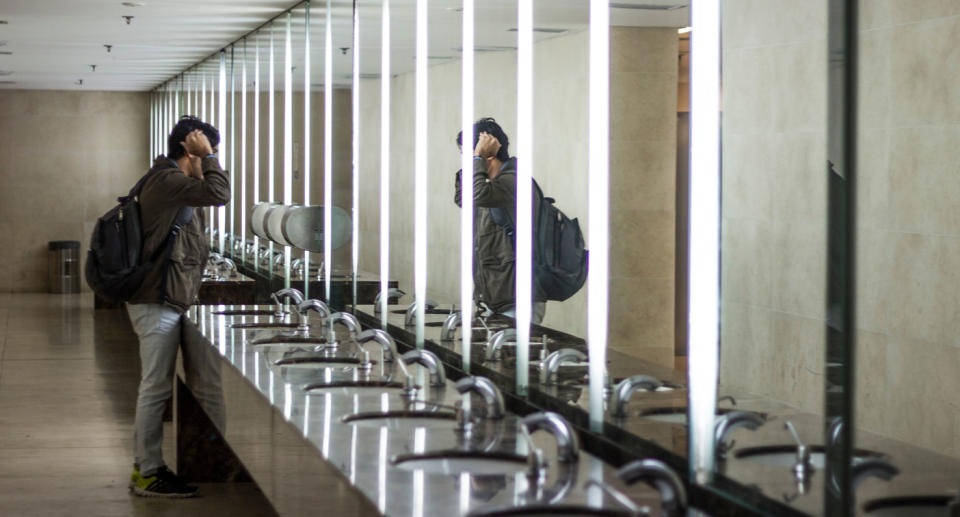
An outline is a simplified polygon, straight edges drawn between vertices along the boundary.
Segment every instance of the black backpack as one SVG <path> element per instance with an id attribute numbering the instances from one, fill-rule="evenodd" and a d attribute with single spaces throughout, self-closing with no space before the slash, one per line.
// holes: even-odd
<path id="1" fill-rule="evenodd" d="M 534 283 L 538 293 L 550 301 L 565 301 L 581 289 L 586 280 L 588 267 L 588 254 L 578 220 L 569 218 L 555 206 L 555 199 L 545 196 L 534 179 L 533 184 L 534 206 L 533 255 Z M 505 228 L 514 244 L 515 250 L 515 222 L 511 220 L 509 212 L 500 208 L 491 208 L 491 217 L 496 224 Z"/>
<path id="2" fill-rule="evenodd" d="M 581 289 L 587 279 L 588 263 L 588 254 L 578 220 L 568 218 L 555 204 L 555 199 L 544 195 L 538 184 L 534 180 L 535 207 L 540 207 L 534 214 L 533 250 L 534 256 L 534 273 L 535 285 L 548 301 L 565 301 Z"/>
<path id="3" fill-rule="evenodd" d="M 193 207 L 184 207 L 179 211 L 163 244 L 149 260 L 143 260 L 142 254 L 143 238 L 140 214 L 139 195 L 144 183 L 155 171 L 151 171 L 140 179 L 127 196 L 119 197 L 118 204 L 98 219 L 91 237 L 85 269 L 86 281 L 95 293 L 110 303 L 121 303 L 130 300 L 142 284 L 147 274 L 151 271 L 158 260 L 168 261 L 176 237 L 181 229 L 189 223 L 193 215 Z M 163 270 L 161 294 L 165 297 L 166 269 Z"/>

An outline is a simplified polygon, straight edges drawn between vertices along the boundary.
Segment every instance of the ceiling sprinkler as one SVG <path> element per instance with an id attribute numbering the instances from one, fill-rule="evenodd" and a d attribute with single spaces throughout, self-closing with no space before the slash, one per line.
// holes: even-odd
<path id="1" fill-rule="evenodd" d="M 96 66 L 98 65 L 93 64 L 95 65 L 89 65 L 94 73 L 96 70 Z"/>
<path id="2" fill-rule="evenodd" d="M 130 25 L 134 17 L 135 16 L 129 15 L 125 15 L 121 17 L 125 20 L 125 21 L 127 25 Z"/>
<path id="3" fill-rule="evenodd" d="M 107 52 L 110 53 L 113 46 L 113 45 L 106 44 L 102 45 L 105 47 Z"/>
<path id="4" fill-rule="evenodd" d="M 80 87 L 83 87 L 83 79 L 78 79 L 75 84 L 76 84 Z"/>
<path id="5" fill-rule="evenodd" d="M 349 49 L 349 47 L 341 47 L 340 50 L 344 56 L 345 55 Z"/>

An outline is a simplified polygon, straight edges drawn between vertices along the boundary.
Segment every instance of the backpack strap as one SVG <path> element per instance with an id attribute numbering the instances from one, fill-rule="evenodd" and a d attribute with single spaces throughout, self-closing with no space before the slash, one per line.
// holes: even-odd
<path id="1" fill-rule="evenodd" d="M 184 227 L 189 224 L 192 219 L 194 212 L 194 207 L 188 206 L 184 206 L 178 212 L 172 224 L 163 246 L 158 250 L 157 254 L 154 258 L 156 259 L 163 255 L 163 266 L 161 277 L 160 291 L 163 302 L 168 302 L 166 292 L 169 267 L 169 262 L 176 238 Z"/>

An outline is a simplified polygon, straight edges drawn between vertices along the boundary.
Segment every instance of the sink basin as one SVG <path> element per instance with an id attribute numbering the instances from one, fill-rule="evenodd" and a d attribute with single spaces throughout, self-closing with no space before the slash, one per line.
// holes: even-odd
<path id="1" fill-rule="evenodd" d="M 310 354 L 286 357 L 273 362 L 276 366 L 300 368 L 316 368 L 357 367 L 360 363 L 360 359 L 353 357 L 340 357 L 322 356 Z"/>
<path id="2" fill-rule="evenodd" d="M 326 339 L 322 337 L 312 336 L 282 335 L 276 335 L 267 337 L 251 339 L 248 343 L 250 345 L 297 345 L 301 346 L 306 345 L 318 345 L 327 343 Z"/>
<path id="3" fill-rule="evenodd" d="M 428 428 L 437 427 L 452 428 L 457 425 L 455 413 L 444 411 L 431 412 L 427 411 L 419 411 L 399 410 L 395 411 L 358 413 L 344 417 L 342 422 L 359 427 L 372 428 L 404 429 L 415 428 Z"/>
<path id="4" fill-rule="evenodd" d="M 778 445 L 753 447 L 737 449 L 732 453 L 735 458 L 761 464 L 786 467 L 792 467 L 796 462 L 796 445 L 790 444 L 788 445 Z M 810 463 L 815 469 L 820 470 L 825 468 L 826 462 L 825 448 L 821 445 L 809 446 L 810 452 Z M 883 456 L 879 453 L 861 449 L 854 449 L 852 463 Z"/>
<path id="5" fill-rule="evenodd" d="M 450 308 L 425 308 L 425 314 L 431 315 L 448 315 L 452 312 Z M 396 314 L 406 314 L 406 309 L 396 309 L 389 312 Z"/>
<path id="6" fill-rule="evenodd" d="M 641 410 L 638 414 L 639 417 L 646 420 L 651 420 L 661 422 L 686 425 L 688 407 L 661 407 Z M 730 408 L 717 408 L 716 415 L 722 415 L 735 410 Z M 765 418 L 766 414 L 758 413 Z"/>
<path id="7" fill-rule="evenodd" d="M 245 322 L 243 323 L 234 323 L 230 325 L 230 328 L 239 329 L 256 329 L 279 328 L 296 328 L 300 325 L 296 323 L 274 322 Z"/>
<path id="8" fill-rule="evenodd" d="M 531 504 L 519 506 L 478 508 L 469 512 L 468 517 L 480 517 L 537 516 L 541 515 L 558 516 L 596 516 L 629 517 L 635 515 L 627 511 L 610 508 L 599 508 L 568 504 Z"/>
<path id="9" fill-rule="evenodd" d="M 909 496 L 875 499 L 864 503 L 863 510 L 867 515 L 879 517 L 948 517 L 950 513 L 950 503 L 956 500 L 949 496 L 932 495 L 928 496 Z"/>
<path id="10" fill-rule="evenodd" d="M 528 467 L 526 457 L 513 454 L 501 453 L 487 453 L 471 451 L 454 451 L 441 451 L 417 454 L 410 454 L 398 455 L 392 459 L 393 465 L 401 469 L 411 471 L 421 471 L 432 474 L 455 475 L 466 472 L 475 475 L 510 475 L 526 472 Z"/>
<path id="11" fill-rule="evenodd" d="M 211 314 L 233 316 L 237 315 L 248 316 L 274 316 L 276 312 L 272 310 L 252 309 L 244 309 L 242 310 L 231 310 L 215 311 Z"/>
<path id="12" fill-rule="evenodd" d="M 381 393 L 386 389 L 399 389 L 404 387 L 400 382 L 385 381 L 361 380 L 357 381 L 334 381 L 326 383 L 315 383 L 309 384 L 303 387 L 303 391 L 314 392 L 329 390 L 375 389 L 377 393 Z"/>

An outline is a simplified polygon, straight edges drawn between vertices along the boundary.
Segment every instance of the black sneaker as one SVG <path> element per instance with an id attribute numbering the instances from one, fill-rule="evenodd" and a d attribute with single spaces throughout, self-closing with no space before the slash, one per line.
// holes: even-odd
<path id="1" fill-rule="evenodd" d="M 187 484 L 183 479 L 172 472 L 164 466 L 159 468 L 152 476 L 143 477 L 136 467 L 131 475 L 130 489 L 136 495 L 144 497 L 183 498 L 196 497 L 198 488 Z"/>

